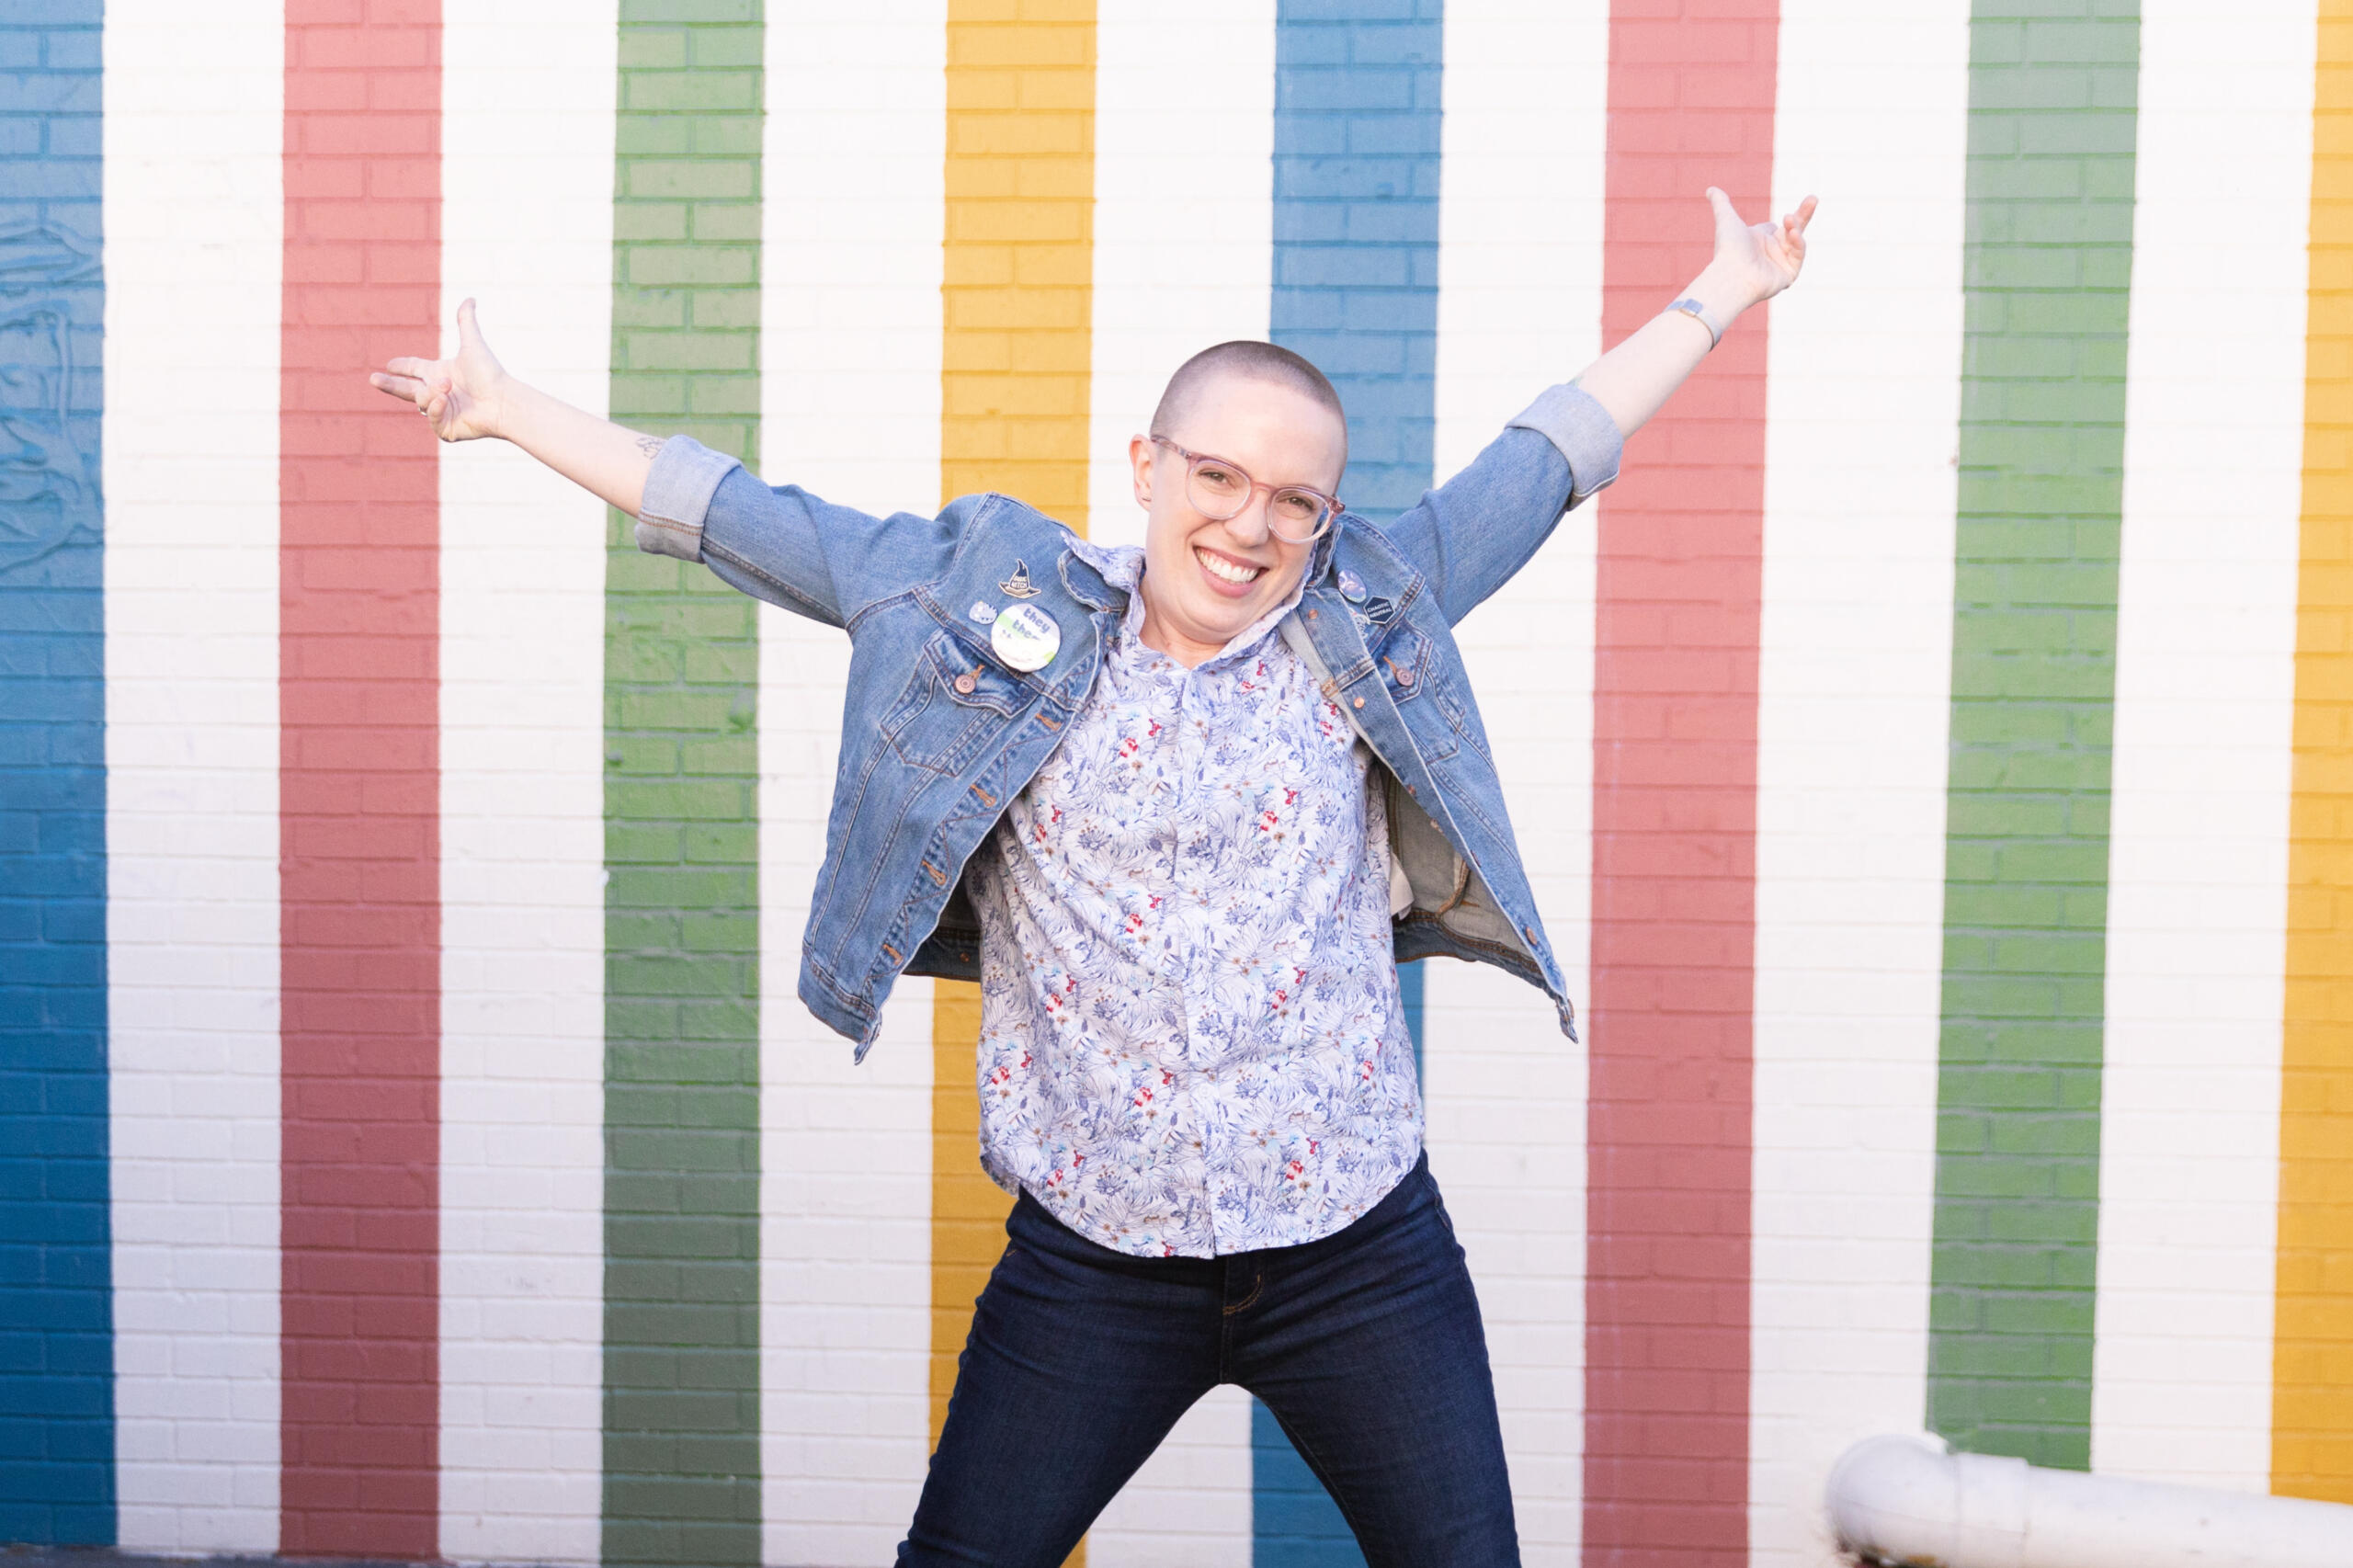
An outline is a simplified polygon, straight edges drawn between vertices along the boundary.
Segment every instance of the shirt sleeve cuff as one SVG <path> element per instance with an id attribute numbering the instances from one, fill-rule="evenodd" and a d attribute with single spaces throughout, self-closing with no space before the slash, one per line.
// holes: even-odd
<path id="1" fill-rule="evenodd" d="M 1531 429 L 1548 437 L 1566 460 L 1572 472 L 1571 506 L 1614 482 L 1618 475 L 1624 440 L 1612 418 L 1597 401 L 1573 383 L 1563 383 L 1549 388 L 1524 411 L 1507 423 L 1509 426 Z"/>
<path id="2" fill-rule="evenodd" d="M 713 495 L 729 472 L 740 466 L 736 459 L 715 452 L 687 436 L 672 436 L 664 442 L 646 477 L 642 506 L 635 521 L 635 541 L 640 551 L 699 562 L 703 524 Z"/>

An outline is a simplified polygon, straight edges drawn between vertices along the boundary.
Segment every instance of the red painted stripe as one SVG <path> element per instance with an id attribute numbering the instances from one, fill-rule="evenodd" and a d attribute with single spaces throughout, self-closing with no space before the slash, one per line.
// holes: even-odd
<path id="1" fill-rule="evenodd" d="M 438 1556 L 438 487 L 436 445 L 418 419 L 366 385 L 366 369 L 436 343 L 439 255 L 439 0 L 287 0 L 281 422 L 282 1290 L 282 1551 L 292 1555 Z"/>
<path id="2" fill-rule="evenodd" d="M 1756 766 L 1767 335 L 1761 312 L 1737 324 L 1692 381 L 1640 437 L 1599 513 L 1596 751 L 1585 1562 L 1621 1568 L 1745 1562 L 1747 1494 Z M 1603 340 L 1614 343 L 1658 312 L 1707 261 L 1712 243 L 1702 189 L 1719 185 L 1756 222 L 1770 194 L 1778 33 L 1777 0 L 1616 0 L 1611 12 Z"/>

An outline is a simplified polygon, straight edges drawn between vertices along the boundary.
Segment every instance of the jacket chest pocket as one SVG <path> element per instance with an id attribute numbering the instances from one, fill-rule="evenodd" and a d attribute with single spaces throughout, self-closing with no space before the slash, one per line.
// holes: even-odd
<path id="1" fill-rule="evenodd" d="M 1371 650 L 1375 665 L 1400 715 L 1404 718 L 1426 761 L 1436 762 L 1450 756 L 1457 751 L 1461 724 L 1453 721 L 1452 694 L 1437 665 L 1430 642 L 1409 626 L 1397 626 Z M 1434 701 L 1447 712 L 1445 726 L 1428 722 L 1430 704 Z"/>
<path id="2" fill-rule="evenodd" d="M 925 644 L 906 686 L 884 716 L 881 728 L 888 744 L 901 759 L 919 768 L 951 775 L 961 772 L 1030 700 L 1030 692 L 1019 680 L 942 631 Z"/>

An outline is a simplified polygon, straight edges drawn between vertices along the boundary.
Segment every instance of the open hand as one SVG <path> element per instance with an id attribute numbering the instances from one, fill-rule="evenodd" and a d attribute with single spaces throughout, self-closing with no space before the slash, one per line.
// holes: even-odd
<path id="1" fill-rule="evenodd" d="M 1797 278 L 1805 258 L 1804 232 L 1817 207 L 1817 199 L 1810 195 L 1779 222 L 1745 225 L 1724 192 L 1711 186 L 1706 192 L 1714 214 L 1715 253 L 1709 269 L 1722 277 L 1728 286 L 1742 292 L 1736 305 L 1762 302 L 1781 291 Z"/>
<path id="2" fill-rule="evenodd" d="M 454 358 L 440 360 L 399 356 L 389 360 L 384 370 L 370 373 L 369 382 L 381 391 L 415 405 L 440 440 L 457 441 L 500 434 L 496 426 L 499 398 L 506 384 L 506 372 L 486 347 L 477 324 L 475 301 L 470 297 L 460 305 L 457 314 L 460 346 Z"/>

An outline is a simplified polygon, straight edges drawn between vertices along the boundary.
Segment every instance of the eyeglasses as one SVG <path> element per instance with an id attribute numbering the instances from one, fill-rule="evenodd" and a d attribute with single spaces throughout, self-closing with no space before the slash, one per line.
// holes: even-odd
<path id="1" fill-rule="evenodd" d="M 1318 540 L 1343 507 L 1337 498 L 1303 485 L 1274 486 L 1256 483 L 1239 467 L 1224 460 L 1190 451 L 1166 437 L 1155 435 L 1149 437 L 1155 445 L 1165 446 L 1184 459 L 1188 466 L 1188 496 L 1193 507 L 1211 519 L 1223 522 L 1241 515 L 1259 489 L 1270 492 L 1267 513 L 1270 532 L 1287 543 L 1304 544 Z"/>

